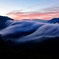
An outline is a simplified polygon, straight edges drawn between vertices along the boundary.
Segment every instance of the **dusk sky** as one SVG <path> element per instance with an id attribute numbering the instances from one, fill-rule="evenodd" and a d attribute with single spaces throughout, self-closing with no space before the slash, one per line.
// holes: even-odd
<path id="1" fill-rule="evenodd" d="M 59 17 L 59 0 L 0 0 L 0 15 L 9 15 L 7 16 L 14 17 L 16 19 L 30 18 L 32 19 L 33 18 L 48 19 L 56 17 Z M 34 18 L 34 16 L 35 16 L 35 17 Z"/>

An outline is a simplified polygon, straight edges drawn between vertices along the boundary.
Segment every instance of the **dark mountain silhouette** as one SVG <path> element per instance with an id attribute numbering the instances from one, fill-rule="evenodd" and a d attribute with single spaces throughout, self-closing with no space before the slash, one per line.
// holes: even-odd
<path id="1" fill-rule="evenodd" d="M 12 18 L 5 16 L 0 16 L 0 22 L 2 20 L 6 21 L 7 20 L 14 20 Z"/>
<path id="2" fill-rule="evenodd" d="M 5 28 L 7 26 L 6 22 L 7 20 L 8 26 L 13 20 L 13 19 L 6 16 L 0 16 L 0 29 Z"/>
<path id="3" fill-rule="evenodd" d="M 54 18 L 50 20 L 49 19 L 48 23 L 59 23 L 59 18 Z"/>

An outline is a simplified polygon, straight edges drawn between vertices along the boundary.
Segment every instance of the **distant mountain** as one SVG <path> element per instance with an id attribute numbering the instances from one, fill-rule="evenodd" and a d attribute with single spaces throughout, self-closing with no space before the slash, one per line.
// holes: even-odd
<path id="1" fill-rule="evenodd" d="M 22 19 L 23 21 L 25 21 L 23 20 L 28 21 L 32 19 Z"/>
<path id="2" fill-rule="evenodd" d="M 35 21 L 40 22 L 44 22 L 44 23 L 48 22 L 48 20 L 44 20 L 38 19 L 22 19 L 22 21 L 33 21 L 37 22 Z"/>
<path id="3" fill-rule="evenodd" d="M 43 22 L 45 22 L 43 23 L 48 22 L 48 20 L 44 20 L 38 19 L 31 19 L 34 21 Z"/>
<path id="4" fill-rule="evenodd" d="M 59 18 L 54 18 L 50 20 L 49 19 L 48 23 L 59 23 Z"/>

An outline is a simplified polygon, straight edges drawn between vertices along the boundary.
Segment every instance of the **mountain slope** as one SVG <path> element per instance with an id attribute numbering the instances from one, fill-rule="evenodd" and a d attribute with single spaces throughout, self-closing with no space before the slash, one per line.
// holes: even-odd
<path id="1" fill-rule="evenodd" d="M 54 18 L 50 20 L 49 19 L 48 23 L 59 23 L 59 18 Z"/>

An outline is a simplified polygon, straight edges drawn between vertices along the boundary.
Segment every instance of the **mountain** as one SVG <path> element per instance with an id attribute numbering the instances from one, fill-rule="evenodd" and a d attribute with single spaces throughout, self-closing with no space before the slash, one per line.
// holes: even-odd
<path id="1" fill-rule="evenodd" d="M 44 22 L 44 23 L 48 22 L 48 20 L 44 20 L 38 19 L 32 19 L 33 21 Z"/>
<path id="2" fill-rule="evenodd" d="M 48 23 L 59 23 L 59 18 L 54 18 L 50 20 L 49 19 Z"/>
<path id="3" fill-rule="evenodd" d="M 48 20 L 36 19 L 22 19 L 22 21 L 29 21 L 40 22 L 47 23 L 48 21 Z"/>
<path id="4" fill-rule="evenodd" d="M 22 21 L 30 21 L 32 19 L 22 19 Z"/>
<path id="5" fill-rule="evenodd" d="M 6 16 L 0 16 L 0 29 L 4 28 L 10 24 L 13 20 L 13 19 Z M 6 25 L 6 23 L 7 23 L 7 24 Z"/>
<path id="6" fill-rule="evenodd" d="M 0 16 L 0 21 L 3 20 L 13 20 L 13 19 L 7 16 Z"/>

